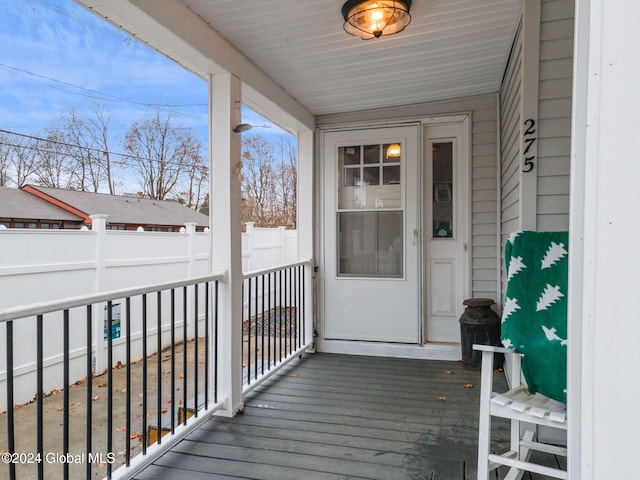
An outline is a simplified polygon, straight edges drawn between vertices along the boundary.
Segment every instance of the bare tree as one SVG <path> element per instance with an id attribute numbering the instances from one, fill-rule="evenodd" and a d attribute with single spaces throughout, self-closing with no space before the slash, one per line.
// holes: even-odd
<path id="1" fill-rule="evenodd" d="M 116 182 L 112 166 L 110 150 L 110 138 L 109 131 L 110 117 L 105 111 L 103 106 L 96 104 L 92 110 L 94 115 L 86 120 L 87 127 L 87 131 L 97 155 L 104 181 L 107 185 L 108 191 L 112 195 L 116 193 Z"/>
<path id="2" fill-rule="evenodd" d="M 64 137 L 67 148 L 68 157 L 75 162 L 72 172 L 72 185 L 76 190 L 97 192 L 106 187 L 110 194 L 115 194 L 115 183 L 112 172 L 109 150 L 109 125 L 110 117 L 105 113 L 104 107 L 95 103 L 91 108 L 91 115 L 87 118 L 81 118 L 75 109 L 57 119 L 58 129 Z"/>
<path id="3" fill-rule="evenodd" d="M 125 137 L 125 149 L 132 157 L 133 167 L 138 174 L 137 180 L 144 194 L 155 199 L 164 199 L 172 193 L 177 194 L 174 190 L 185 171 L 192 165 L 193 160 L 199 153 L 199 143 L 188 129 L 180 129 L 173 125 L 173 118 L 170 114 L 162 118 L 158 111 L 153 118 L 140 122 L 135 122 Z"/>
<path id="4" fill-rule="evenodd" d="M 33 180 L 33 175 L 37 168 L 37 144 L 36 140 L 29 137 L 4 132 L 0 132 L 0 185 L 5 186 L 9 186 L 14 185 L 18 187 Z"/>
<path id="5" fill-rule="evenodd" d="M 281 137 L 279 143 L 281 156 L 281 160 L 277 168 L 277 190 L 279 198 L 280 212 L 279 217 L 279 225 L 295 228 L 296 224 L 297 204 L 297 148 L 293 141 L 292 137 Z"/>
<path id="6" fill-rule="evenodd" d="M 68 150 L 67 146 L 64 142 L 64 133 L 56 129 L 48 129 L 44 135 L 44 140 L 37 140 L 35 144 L 36 162 L 36 168 L 34 174 L 39 185 L 47 187 L 67 189 L 72 186 L 73 180 L 72 172 L 73 166 L 68 155 Z"/>
<path id="7" fill-rule="evenodd" d="M 263 137 L 256 135 L 242 137 L 242 185 L 243 203 L 242 208 L 243 220 L 256 222 L 256 226 L 265 227 L 276 226 L 275 211 L 277 202 L 276 187 L 275 160 L 273 146 Z"/>
<path id="8" fill-rule="evenodd" d="M 203 200 L 198 210 L 201 213 L 208 216 L 209 214 L 209 193 L 207 192 L 204 196 Z"/>
<path id="9" fill-rule="evenodd" d="M 66 152 L 69 160 L 74 163 L 73 168 L 70 169 L 71 175 L 70 183 L 75 190 L 98 192 L 101 184 L 101 169 L 99 164 L 95 159 L 95 155 L 93 155 L 91 142 L 86 132 L 86 125 L 84 120 L 78 117 L 76 110 L 72 109 L 68 114 L 63 116 L 58 119 L 60 134 L 66 144 Z"/>
<path id="10" fill-rule="evenodd" d="M 251 221 L 261 227 L 271 227 L 282 226 L 295 227 L 296 223 L 297 195 L 297 149 L 293 137 L 282 137 L 275 145 L 262 136 L 255 135 L 243 137 L 242 143 L 243 175 L 242 188 L 243 197 L 242 212 L 244 221 Z"/>
<path id="11" fill-rule="evenodd" d="M 18 138 L 14 141 L 13 162 L 13 166 L 15 174 L 15 181 L 17 186 L 20 187 L 33 179 L 38 168 L 38 141 L 34 139 L 25 137 L 26 138 Z"/>
<path id="12" fill-rule="evenodd" d="M 0 132 L 0 186 L 8 186 L 10 182 L 11 178 L 11 163 L 12 149 L 8 135 L 4 132 Z"/>
<path id="13" fill-rule="evenodd" d="M 207 160 L 201 155 L 202 147 L 201 143 L 197 138 L 192 137 L 189 157 L 185 163 L 185 168 L 183 173 L 179 182 L 179 189 L 176 197 L 186 205 L 197 210 L 201 207 L 208 192 L 208 182 L 209 170 L 207 164 Z"/>

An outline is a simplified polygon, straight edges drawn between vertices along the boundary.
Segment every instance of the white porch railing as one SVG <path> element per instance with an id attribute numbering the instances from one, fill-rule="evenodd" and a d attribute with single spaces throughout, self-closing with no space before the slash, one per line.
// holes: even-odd
<path id="1" fill-rule="evenodd" d="M 271 369 L 295 357 L 313 345 L 313 334 L 309 335 L 306 319 L 310 298 L 306 294 L 309 280 L 307 276 L 311 271 L 311 261 L 305 261 L 285 265 L 277 268 L 248 273 L 244 274 L 243 294 L 243 392 L 247 393 L 269 376 Z"/>
<path id="2" fill-rule="evenodd" d="M 0 425 L 0 448 L 10 461 L 0 467 L 10 480 L 32 475 L 38 478 L 90 478 L 96 471 L 98 459 L 106 460 L 106 478 L 129 478 L 177 442 L 196 426 L 227 405 L 226 393 L 219 391 L 218 379 L 222 366 L 218 360 L 218 346 L 226 340 L 220 337 L 218 308 L 220 283 L 226 282 L 226 274 L 220 273 L 186 280 L 82 296 L 0 311 L 0 324 L 5 325 L 6 372 L 3 395 L 7 402 L 6 421 Z M 301 262 L 246 275 L 245 282 L 250 282 L 254 293 L 247 296 L 252 313 L 246 318 L 245 393 L 311 345 L 313 337 L 310 324 L 311 262 Z M 31 383 L 35 396 L 35 440 L 16 436 L 16 416 L 22 409 L 13 409 L 17 377 L 22 382 Z M 35 349 L 37 353 L 35 374 L 17 375 L 14 366 L 24 340 L 19 334 L 23 325 L 34 322 L 36 326 Z M 102 371 L 95 372 L 96 337 L 105 342 L 107 367 L 98 392 L 93 382 Z M 80 418 L 84 419 L 83 427 L 78 428 L 78 405 L 71 402 L 72 388 L 78 375 L 86 376 L 84 402 Z M 54 414 L 45 412 L 49 389 L 56 382 L 62 382 L 57 399 L 62 406 Z M 45 352 L 62 344 L 62 366 L 45 366 Z M 93 406 L 98 393 L 106 399 L 106 415 L 98 414 Z M 107 317 L 106 328 L 96 328 L 95 318 L 102 320 L 103 313 Z M 21 454 L 31 452 L 36 462 L 28 465 Z M 124 388 L 116 385 L 116 376 L 124 373 Z M 138 322 L 141 335 L 136 339 L 131 329 Z M 76 459 L 83 454 L 81 464 L 65 459 Z M 124 402 L 124 412 L 117 410 Z M 76 345 L 73 338 L 83 339 Z M 48 462 L 52 455 L 58 461 Z"/>

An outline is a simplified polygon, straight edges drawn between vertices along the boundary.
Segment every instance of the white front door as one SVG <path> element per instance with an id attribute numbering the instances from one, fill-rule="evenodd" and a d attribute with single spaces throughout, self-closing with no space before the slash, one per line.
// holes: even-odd
<path id="1" fill-rule="evenodd" d="M 323 337 L 328 340 L 352 340 L 419 344 L 420 338 L 419 238 L 418 187 L 419 125 L 324 133 L 323 149 L 324 173 L 323 177 L 324 273 L 324 314 Z"/>
<path id="2" fill-rule="evenodd" d="M 460 343 L 459 319 L 464 309 L 462 302 L 469 295 L 470 243 L 469 213 L 470 209 L 468 124 L 467 120 L 446 124 L 425 126 L 423 134 L 424 180 L 423 210 L 425 217 L 424 239 L 425 319 L 426 343 Z"/>

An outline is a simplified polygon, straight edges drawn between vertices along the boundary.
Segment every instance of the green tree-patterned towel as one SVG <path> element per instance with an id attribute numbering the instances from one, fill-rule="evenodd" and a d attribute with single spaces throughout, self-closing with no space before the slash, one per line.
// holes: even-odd
<path id="1" fill-rule="evenodd" d="M 566 404 L 567 311 L 568 259 L 568 232 L 541 232 L 523 231 L 511 235 L 505 246 L 505 258 L 507 281 L 503 311 L 501 336 L 503 345 L 523 353 L 522 368 L 530 393 L 537 392 Z"/>

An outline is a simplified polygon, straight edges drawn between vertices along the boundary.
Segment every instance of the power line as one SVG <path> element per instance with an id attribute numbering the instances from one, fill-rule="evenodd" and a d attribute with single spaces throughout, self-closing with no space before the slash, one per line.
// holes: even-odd
<path id="1" fill-rule="evenodd" d="M 68 10 L 44 0 L 28 0 L 33 4 L 37 4 L 53 11 L 58 14 L 67 18 L 75 23 L 79 23 L 97 32 L 123 42 L 129 47 L 140 48 L 146 47 L 136 40 L 130 35 L 120 31 L 102 21 L 93 21 L 88 17 L 81 14 L 76 14 Z"/>
<path id="2" fill-rule="evenodd" d="M 96 153 L 100 155 L 113 155 L 132 160 L 159 163 L 161 162 L 157 159 L 140 157 L 134 155 L 116 152 L 83 145 L 77 145 L 53 139 L 47 139 L 31 135 L 14 132 L 3 129 L 0 129 L 0 133 L 4 133 L 37 141 L 51 144 L 55 144 L 67 147 L 80 149 L 89 152 Z M 33 150 L 46 153 L 55 154 L 60 153 L 30 145 L 13 144 L 0 140 L 0 145 L 4 145 L 19 148 Z M 164 163 L 166 164 L 189 167 L 206 167 L 206 165 L 202 165 L 195 163 L 180 163 L 165 159 Z M 122 161 L 113 161 L 121 166 L 135 166 L 130 163 Z"/>
<path id="3" fill-rule="evenodd" d="M 93 95 L 90 95 L 64 90 L 68 93 L 74 94 L 96 99 L 104 100 L 108 99 L 113 102 L 125 103 L 149 107 L 182 107 L 207 106 L 207 103 L 181 104 L 158 104 L 143 102 L 139 102 L 122 98 L 117 96 L 82 87 L 71 83 L 55 79 L 54 78 L 28 71 L 23 69 L 0 63 L 0 68 L 16 72 L 32 77 L 40 78 L 45 80 L 91 93 Z M 37 82 L 47 86 L 52 87 L 41 82 Z"/>

